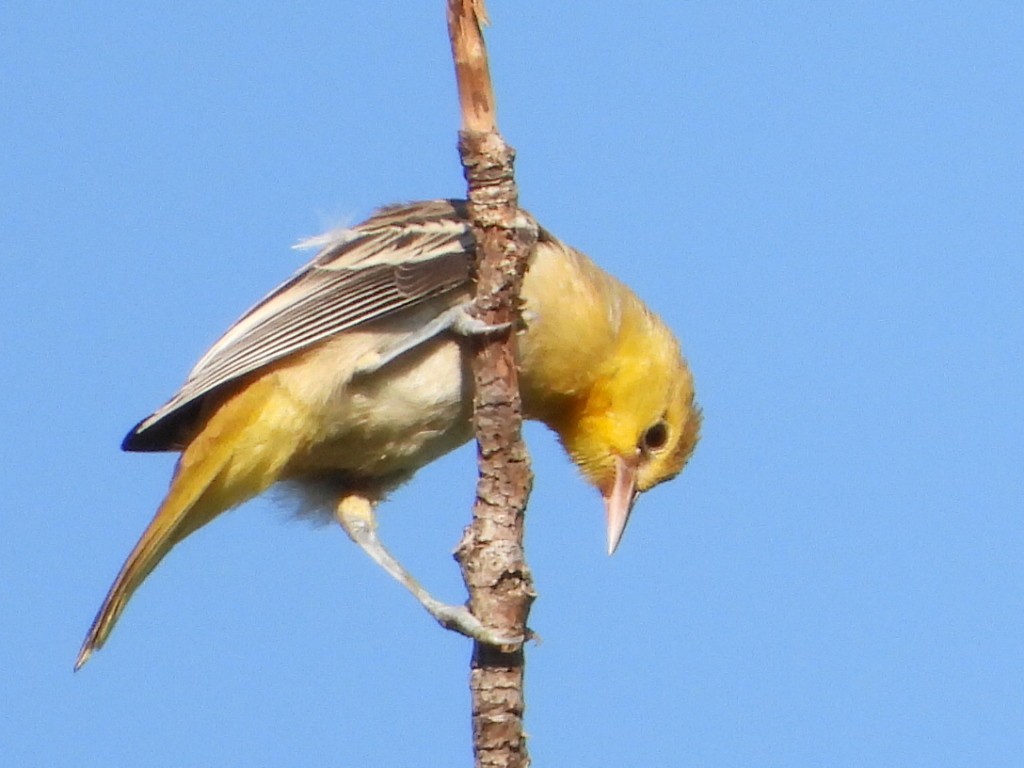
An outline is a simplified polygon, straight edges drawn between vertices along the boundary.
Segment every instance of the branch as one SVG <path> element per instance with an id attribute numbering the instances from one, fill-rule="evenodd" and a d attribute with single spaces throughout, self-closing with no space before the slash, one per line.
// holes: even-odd
<path id="1" fill-rule="evenodd" d="M 479 478 L 473 516 L 455 553 L 470 595 L 470 610 L 487 626 L 511 636 L 527 637 L 527 615 L 536 593 L 523 553 L 524 515 L 532 479 L 527 452 L 521 436 L 522 412 L 515 352 L 515 331 L 480 338 L 474 353 L 474 424 L 478 445 Z M 469 210 L 476 242 L 474 312 L 488 324 L 516 329 L 520 320 L 519 295 L 528 255 L 537 237 L 536 224 L 527 224 L 518 211 L 518 194 L 513 175 L 514 152 L 497 132 L 495 103 L 481 27 L 487 20 L 482 0 L 448 0 L 448 21 L 462 115 L 459 150 L 468 186 Z M 471 667 L 472 716 L 476 766 L 524 768 L 530 764 L 522 721 L 525 704 L 523 693 L 524 661 L 523 646 L 500 648 L 475 643 Z"/>

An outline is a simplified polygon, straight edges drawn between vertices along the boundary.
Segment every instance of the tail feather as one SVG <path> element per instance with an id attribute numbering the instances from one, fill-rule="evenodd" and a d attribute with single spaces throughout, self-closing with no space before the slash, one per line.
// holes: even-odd
<path id="1" fill-rule="evenodd" d="M 277 480 L 284 462 L 291 454 L 287 446 L 267 442 L 248 430 L 267 404 L 270 391 L 259 381 L 223 404 L 184 451 L 179 461 L 167 496 L 125 562 L 109 591 L 86 636 L 75 664 L 76 671 L 84 665 L 94 651 L 102 647 L 134 592 L 175 545 L 225 511 L 259 494 Z"/>

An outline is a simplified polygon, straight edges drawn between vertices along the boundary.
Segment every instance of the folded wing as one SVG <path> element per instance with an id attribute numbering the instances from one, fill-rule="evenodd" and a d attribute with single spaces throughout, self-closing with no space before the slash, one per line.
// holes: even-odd
<path id="1" fill-rule="evenodd" d="M 121 446 L 127 451 L 179 450 L 182 446 L 182 429 L 192 422 L 203 397 L 226 384 L 339 333 L 385 317 L 444 294 L 465 289 L 469 280 L 474 243 L 464 201 L 443 200 L 385 208 L 357 227 L 328 233 L 302 245 L 321 248 L 313 261 L 251 308 L 218 340 L 193 368 L 182 387 L 167 403 L 132 429 Z"/>

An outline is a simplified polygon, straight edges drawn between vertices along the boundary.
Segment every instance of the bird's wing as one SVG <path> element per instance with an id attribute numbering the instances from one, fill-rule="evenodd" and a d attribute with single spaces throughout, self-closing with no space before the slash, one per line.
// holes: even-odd
<path id="1" fill-rule="evenodd" d="M 439 201 L 387 207 L 356 227 L 329 233 L 299 245 L 321 248 L 313 260 L 238 319 L 196 364 L 181 388 L 165 405 L 135 426 L 122 443 L 125 450 L 164 450 L 177 448 L 175 417 L 192 413 L 200 398 L 227 383 L 310 346 L 330 336 L 383 317 L 465 286 L 469 279 L 474 242 L 463 201 Z"/>

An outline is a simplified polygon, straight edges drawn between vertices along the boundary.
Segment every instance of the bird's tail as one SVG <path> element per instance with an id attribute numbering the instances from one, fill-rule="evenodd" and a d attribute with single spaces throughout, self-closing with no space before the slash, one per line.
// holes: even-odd
<path id="1" fill-rule="evenodd" d="M 250 429 L 268 403 L 264 383 L 257 381 L 222 405 L 183 452 L 177 465 L 168 494 L 120 570 L 87 634 L 75 663 L 75 671 L 82 667 L 94 651 L 102 647 L 133 593 L 175 545 L 225 511 L 260 493 L 278 479 L 283 459 L 289 455 L 288 447 L 277 445 L 277 452 L 267 450 L 267 443 Z"/>

